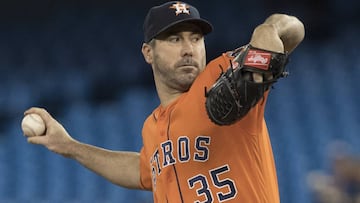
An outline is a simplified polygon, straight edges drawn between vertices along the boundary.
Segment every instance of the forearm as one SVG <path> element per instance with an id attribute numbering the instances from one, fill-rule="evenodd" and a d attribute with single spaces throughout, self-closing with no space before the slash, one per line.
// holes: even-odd
<path id="1" fill-rule="evenodd" d="M 70 148 L 70 152 L 69 157 L 77 161 L 85 167 L 105 178 L 111 182 L 115 184 L 123 187 L 135 189 L 139 189 L 140 173 L 140 168 L 139 170 L 140 162 L 139 153 L 135 152 L 115 151 L 108 150 L 90 145 L 82 143 L 76 142 Z"/>
<path id="2" fill-rule="evenodd" d="M 305 34 L 304 26 L 302 22 L 296 17 L 283 14 L 273 14 L 265 20 L 265 22 L 257 27 L 256 28 L 253 33 L 250 44 L 256 47 L 273 51 L 278 52 L 292 52 L 303 39 Z"/>
<path id="3" fill-rule="evenodd" d="M 46 126 L 46 135 L 27 137 L 29 143 L 43 145 L 52 151 L 63 156 L 71 158 L 77 161 L 85 167 L 102 176 L 111 182 L 118 185 L 129 188 L 139 189 L 140 184 L 140 160 L 139 153 L 133 152 L 129 152 L 113 151 L 82 143 L 72 138 L 61 124 L 54 119 L 45 109 L 32 107 L 24 113 L 29 114 L 34 113 L 40 115 L 44 121 Z"/>

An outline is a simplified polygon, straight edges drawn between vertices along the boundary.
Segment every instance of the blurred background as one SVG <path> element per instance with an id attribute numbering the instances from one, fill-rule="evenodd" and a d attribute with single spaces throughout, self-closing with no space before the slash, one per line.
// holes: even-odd
<path id="1" fill-rule="evenodd" d="M 141 54 L 143 20 L 149 8 L 165 1 L 65 0 L 36 0 L 32 1 L 18 0 L 2 0 L 0 7 L 0 203 L 38 202 L 152 202 L 151 193 L 120 188 L 106 181 L 73 161 L 50 152 L 45 147 L 28 144 L 21 131 L 20 124 L 24 110 L 32 106 L 44 107 L 65 126 L 72 136 L 80 141 L 115 150 L 139 150 L 141 146 L 141 129 L 143 121 L 159 103 L 153 83 L 151 68 L 145 62 Z M 360 0 L 318 0 L 288 1 L 284 0 L 220 1 L 202 1 L 188 0 L 199 9 L 202 16 L 212 22 L 216 30 L 206 38 L 208 61 L 223 52 L 248 43 L 253 29 L 272 13 L 279 12 L 295 15 L 304 22 L 306 29 L 305 40 L 292 55 L 288 68 L 291 76 L 276 83 L 268 102 L 266 117 L 271 136 L 278 174 L 281 200 L 285 203 L 302 203 L 335 202 L 321 199 L 321 194 L 329 185 L 337 187 L 334 165 L 341 168 L 344 162 L 335 161 L 340 157 L 351 156 L 357 162 L 360 151 L 360 97 L 359 93 L 360 61 L 359 53 L 360 41 Z M 344 192 L 353 196 L 359 193 L 359 183 L 345 184 Z M 353 174 L 359 174 L 359 168 Z"/>

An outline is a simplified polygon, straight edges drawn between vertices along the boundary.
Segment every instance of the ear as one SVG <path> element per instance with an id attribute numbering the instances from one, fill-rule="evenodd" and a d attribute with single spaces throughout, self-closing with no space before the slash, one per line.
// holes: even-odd
<path id="1" fill-rule="evenodd" d="M 149 44 L 145 43 L 143 43 L 142 48 L 142 53 L 144 58 L 147 63 L 151 64 L 153 59 L 152 56 L 152 48 Z"/>

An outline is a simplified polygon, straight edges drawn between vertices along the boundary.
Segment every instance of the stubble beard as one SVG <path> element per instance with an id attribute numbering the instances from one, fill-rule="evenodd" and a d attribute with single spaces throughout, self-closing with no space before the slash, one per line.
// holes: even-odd
<path id="1" fill-rule="evenodd" d="M 177 63 L 172 67 L 167 66 L 158 58 L 160 57 L 156 57 L 154 61 L 154 73 L 158 79 L 160 79 L 162 83 L 169 87 L 169 89 L 171 89 L 175 90 L 179 92 L 184 92 L 188 91 L 198 75 L 199 75 L 200 71 L 197 64 L 193 62 L 192 63 L 191 67 L 192 66 L 196 67 L 196 71 L 194 68 L 188 68 L 190 69 L 180 67 L 178 65 L 182 63 Z"/>

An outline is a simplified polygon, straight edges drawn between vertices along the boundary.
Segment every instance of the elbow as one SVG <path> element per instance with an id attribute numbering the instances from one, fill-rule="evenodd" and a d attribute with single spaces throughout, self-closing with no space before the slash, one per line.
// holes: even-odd
<path id="1" fill-rule="evenodd" d="M 305 36 L 305 29 L 304 25 L 298 18 L 294 16 L 290 16 L 291 20 L 289 22 L 289 29 L 288 29 L 286 34 L 284 34 L 281 38 L 284 43 L 284 45 L 285 51 L 289 52 L 289 53 L 293 51 L 303 40 Z"/>
<path id="2" fill-rule="evenodd" d="M 298 17 L 290 15 L 282 14 L 274 14 L 268 18 L 273 22 L 277 22 L 275 24 L 277 28 L 279 37 L 283 42 L 285 51 L 289 52 L 289 53 L 293 51 L 303 40 L 305 36 L 305 27 L 303 23 Z"/>
<path id="3" fill-rule="evenodd" d="M 294 16 L 290 16 L 291 20 L 292 27 L 293 31 L 292 30 L 293 36 L 299 43 L 304 39 L 305 35 L 305 27 L 303 23 L 296 17 Z"/>

